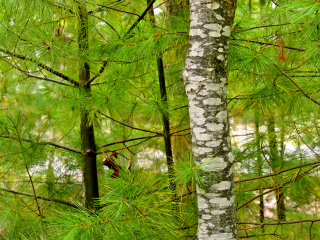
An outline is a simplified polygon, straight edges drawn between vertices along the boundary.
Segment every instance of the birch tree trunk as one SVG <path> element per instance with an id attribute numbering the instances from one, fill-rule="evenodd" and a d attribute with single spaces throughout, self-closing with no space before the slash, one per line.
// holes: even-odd
<path id="1" fill-rule="evenodd" d="M 232 27 L 236 5 L 236 0 L 216 0 L 212 1 L 196 0 L 190 0 L 190 7 L 191 20 L 189 38 L 189 48 L 183 73 L 184 82 L 189 105 L 190 125 L 192 134 L 193 154 L 195 164 L 206 163 L 210 164 L 208 168 L 210 174 L 204 174 L 204 179 L 206 179 L 206 189 L 197 188 L 198 200 L 198 239 L 208 240 L 237 239 L 235 200 L 235 194 L 233 178 L 233 166 L 234 158 L 232 154 L 229 129 L 227 106 L 228 51 L 229 47 L 229 39 Z"/>

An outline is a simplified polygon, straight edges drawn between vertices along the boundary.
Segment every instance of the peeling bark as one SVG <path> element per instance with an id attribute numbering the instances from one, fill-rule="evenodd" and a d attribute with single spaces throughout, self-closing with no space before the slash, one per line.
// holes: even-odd
<path id="1" fill-rule="evenodd" d="M 198 239 L 213 239 L 217 240 L 228 239 L 237 239 L 236 215 L 235 206 L 235 194 L 233 178 L 233 168 L 234 158 L 231 149 L 228 118 L 227 103 L 228 54 L 229 46 L 229 39 L 232 27 L 236 5 L 236 0 L 222 0 L 216 1 L 190 0 L 190 9 L 191 19 L 189 37 L 189 48 L 183 73 L 184 82 L 189 105 L 190 125 L 192 134 L 193 156 L 196 164 L 209 164 L 208 168 L 209 174 L 202 175 L 206 181 L 206 189 L 197 188 L 198 200 Z"/>

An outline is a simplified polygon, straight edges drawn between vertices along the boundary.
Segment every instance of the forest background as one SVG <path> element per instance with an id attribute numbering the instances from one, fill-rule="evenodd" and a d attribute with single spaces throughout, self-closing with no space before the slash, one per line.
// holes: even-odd
<path id="1" fill-rule="evenodd" d="M 0 58 L 1 62 L 0 109 L 0 239 L 194 239 L 197 232 L 197 208 L 196 185 L 202 186 L 208 166 L 193 164 L 187 100 L 181 74 L 188 48 L 189 16 L 188 3 L 183 1 L 67 1 L 41 1 L 9 0 L 1 3 L 0 19 Z M 236 201 L 239 239 L 319 239 L 319 130 L 319 60 L 320 47 L 319 16 L 320 2 L 313 0 L 300 1 L 280 0 L 239 0 L 230 41 L 228 103 L 233 152 L 235 157 L 235 173 Z"/>

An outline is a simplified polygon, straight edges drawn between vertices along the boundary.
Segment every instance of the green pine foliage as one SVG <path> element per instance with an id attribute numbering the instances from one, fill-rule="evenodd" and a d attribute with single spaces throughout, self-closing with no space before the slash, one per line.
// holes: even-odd
<path id="1" fill-rule="evenodd" d="M 138 18 L 147 7 L 147 1 L 104 1 L 44 0 L 40 1 L 6 0 L 0 4 L 0 183 L 0 239 L 194 239 L 197 231 L 196 187 L 214 179 L 201 179 L 198 172 L 206 172 L 212 163 L 195 166 L 192 160 L 187 101 L 181 76 L 185 56 L 188 46 L 188 32 L 189 20 L 187 5 L 183 5 L 180 15 L 171 16 L 166 4 L 158 1 L 153 5 L 164 11 L 155 17 L 155 25 L 147 16 L 137 23 Z M 248 130 L 241 140 L 233 139 L 233 148 L 235 159 L 236 200 L 238 209 L 239 237 L 257 239 L 319 239 L 319 223 L 310 221 L 301 223 L 270 225 L 278 223 L 276 207 L 264 206 L 264 227 L 252 224 L 260 224 L 260 208 L 258 195 L 271 189 L 277 189 L 263 195 L 266 203 L 273 202 L 280 193 L 284 193 L 286 222 L 318 219 L 319 185 L 318 164 L 309 164 L 319 160 L 319 45 L 319 1 L 273 1 L 239 0 L 230 43 L 229 70 L 229 114 L 232 133 L 241 125 Z M 80 113 L 84 107 L 88 112 L 88 124 L 93 124 L 95 132 L 100 197 L 95 211 L 84 208 L 83 158 L 81 154 Z M 159 170 L 162 163 L 154 159 L 149 169 L 138 164 L 139 152 L 160 150 L 164 153 L 162 113 L 169 118 L 174 156 L 176 192 L 171 192 L 167 173 Z M 78 4 L 85 4 L 88 14 L 88 50 L 79 54 L 78 40 Z M 98 76 L 91 84 L 91 95 L 77 87 L 80 60 L 90 64 L 91 77 Z M 161 100 L 156 60 L 163 57 L 168 97 L 167 103 Z M 102 165 L 102 160 L 117 151 L 118 156 L 115 160 L 121 167 L 119 178 L 110 178 L 113 172 Z M 242 180 L 260 177 L 269 174 L 273 176 L 247 181 Z"/>

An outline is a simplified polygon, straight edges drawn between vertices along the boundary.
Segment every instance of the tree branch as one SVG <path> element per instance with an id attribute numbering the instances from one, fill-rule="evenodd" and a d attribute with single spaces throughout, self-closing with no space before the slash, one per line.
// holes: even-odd
<path id="1" fill-rule="evenodd" d="M 180 132 L 186 131 L 191 129 L 189 128 L 185 129 L 184 129 L 170 133 L 170 137 L 171 136 Z"/>
<path id="2" fill-rule="evenodd" d="M 14 65 L 8 61 L 3 59 L 1 59 L 11 65 L 13 67 L 17 69 L 21 72 L 28 76 L 29 77 L 30 77 L 43 80 L 56 83 L 59 84 L 67 86 L 75 87 L 74 85 L 68 84 L 61 81 L 56 80 L 54 79 L 48 78 L 45 76 L 43 77 L 31 74 L 27 71 L 24 70 L 19 67 Z"/>
<path id="3" fill-rule="evenodd" d="M 239 236 L 239 240 L 242 239 L 247 238 L 251 238 L 255 237 L 256 238 L 262 236 L 269 236 L 269 235 L 278 237 L 279 239 L 283 238 L 278 234 L 274 233 L 268 233 L 264 234 L 252 235 L 243 236 Z"/>
<path id="4" fill-rule="evenodd" d="M 320 105 L 320 103 L 314 99 L 304 92 L 296 82 L 289 76 L 284 72 L 275 64 L 273 65 L 277 68 L 278 68 L 279 71 L 293 83 L 303 94 L 305 96 L 312 101 L 318 105 Z"/>
<path id="5" fill-rule="evenodd" d="M 294 179 L 290 179 L 282 184 L 275 187 L 256 196 L 250 199 L 235 209 L 238 210 L 249 203 L 253 201 L 261 196 L 262 196 L 269 193 L 281 188 L 282 188 L 286 185 L 290 183 L 294 180 L 298 180 L 308 174 L 312 168 L 308 170 L 299 175 L 297 175 Z"/>
<path id="6" fill-rule="evenodd" d="M 293 23 L 284 23 L 282 24 L 273 24 L 267 25 L 257 26 L 241 30 L 236 31 L 238 32 L 242 32 L 255 29 L 262 28 L 273 27 L 278 26 L 289 25 Z M 300 23 L 298 24 L 302 24 L 304 23 Z"/>
<path id="7" fill-rule="evenodd" d="M 299 168 L 300 168 L 313 165 L 320 164 L 320 161 L 316 161 L 314 162 L 308 163 L 300 165 L 286 169 L 279 171 L 280 172 L 265 175 L 251 178 L 238 180 L 234 181 L 234 183 L 239 183 L 249 181 L 260 179 L 273 176 L 292 170 Z"/>
<path id="8" fill-rule="evenodd" d="M 27 72 L 23 71 L 21 71 L 29 77 L 32 77 L 33 78 L 42 80 L 56 83 L 61 85 L 75 87 L 74 85 L 68 84 L 54 79 L 48 78 L 45 76 L 43 77 L 30 74 Z"/>
<path id="9" fill-rule="evenodd" d="M 97 73 L 88 80 L 85 84 L 86 85 L 88 85 L 101 75 L 105 69 L 108 63 L 107 59 L 106 61 L 103 61 L 103 64 L 99 70 L 98 73 Z"/>
<path id="10" fill-rule="evenodd" d="M 94 14 L 89 12 L 88 14 L 91 16 L 96 18 L 102 21 L 108 25 L 117 35 L 120 40 L 120 35 L 119 34 L 113 26 L 105 20 L 99 17 L 94 15 Z"/>
<path id="11" fill-rule="evenodd" d="M 102 145 L 99 147 L 97 148 L 101 148 L 117 144 L 124 143 L 137 140 L 148 138 L 152 138 L 160 136 L 159 134 L 154 134 L 156 135 L 145 136 L 137 137 L 129 139 L 121 140 L 122 141 L 117 141 L 109 143 Z"/>
<path id="12" fill-rule="evenodd" d="M 263 42 L 251 40 L 241 39 L 231 39 L 237 41 L 241 41 L 255 43 L 262 45 L 270 45 L 278 47 L 280 46 L 277 44 L 267 42 Z M 302 49 L 289 46 L 282 46 L 285 48 L 298 51 L 302 51 L 302 52 L 306 51 L 306 49 Z"/>
<path id="13" fill-rule="evenodd" d="M 77 149 L 62 145 L 57 143 L 51 142 L 39 142 L 31 140 L 32 139 L 21 138 L 21 141 L 23 141 L 37 144 L 42 145 L 50 145 L 63 149 L 80 154 L 83 152 Z M 4 138 L 11 139 L 19 140 L 19 138 L 14 136 L 5 135 L 1 134 L 0 137 Z"/>
<path id="14" fill-rule="evenodd" d="M 153 5 L 156 0 L 152 0 L 144 11 L 139 17 L 136 21 L 129 29 L 124 36 L 125 37 L 131 33 L 131 32 L 137 25 L 145 16 L 153 6 Z"/>
<path id="15" fill-rule="evenodd" d="M 148 130 L 138 128 L 128 125 L 113 118 L 99 111 L 98 112 L 98 113 L 107 118 L 120 124 L 127 127 L 132 129 L 141 131 L 146 132 L 153 133 L 158 135 L 162 135 L 164 134 Z"/>
<path id="16" fill-rule="evenodd" d="M 153 5 L 153 4 L 155 1 L 156 0 L 152 0 L 145 10 L 141 15 L 141 16 L 138 15 L 139 17 L 133 24 L 125 34 L 124 37 L 125 39 L 131 32 L 145 16 Z M 103 61 L 103 65 L 102 66 L 97 73 L 86 82 L 85 85 L 89 85 L 92 82 L 98 77 L 102 74 L 106 67 L 108 63 L 107 59 L 106 61 Z M 118 44 L 113 51 L 116 51 L 119 46 Z"/>
<path id="17" fill-rule="evenodd" d="M 119 148 L 117 149 L 109 150 L 112 152 L 116 151 L 116 152 L 126 149 L 131 153 L 133 152 L 128 148 L 131 148 L 135 146 L 139 145 L 145 142 L 146 141 L 150 140 L 149 139 L 145 139 L 135 144 L 129 145 L 131 146 L 126 146 L 125 143 L 122 144 L 126 147 Z"/>
<path id="18" fill-rule="evenodd" d="M 140 17 L 141 16 L 135 13 L 131 12 L 130 12 L 123 10 L 122 10 L 108 6 L 100 4 L 95 4 L 101 8 L 104 8 L 112 10 L 119 12 L 125 13 L 133 15 Z M 88 14 L 90 14 L 94 12 L 99 11 L 99 9 L 94 11 L 89 11 Z"/>
<path id="19" fill-rule="evenodd" d="M 7 192 L 9 192 L 15 194 L 22 195 L 34 198 L 41 199 L 41 200 L 54 202 L 62 204 L 67 205 L 74 208 L 80 208 L 77 205 L 73 204 L 73 203 L 58 199 L 49 198 L 44 196 L 31 194 L 31 193 L 22 192 L 10 189 L 2 188 L 0 186 L 0 190 Z M 2 192 L 1 195 L 3 195 Z"/>
<path id="20" fill-rule="evenodd" d="M 278 225 L 293 224 L 305 222 L 319 222 L 320 220 L 320 219 L 305 219 L 303 220 L 289 221 L 285 222 L 269 223 L 261 223 L 263 224 L 259 223 L 245 222 L 239 222 L 236 224 L 242 224 L 257 225 L 261 225 L 259 226 L 266 225 Z M 243 229 L 237 229 L 240 230 L 245 230 Z"/>
<path id="21" fill-rule="evenodd" d="M 14 53 L 2 48 L 0 48 L 0 52 L 2 52 L 14 57 L 31 62 L 35 63 L 36 64 L 41 68 L 46 70 L 59 77 L 73 84 L 74 86 L 79 87 L 79 83 L 73 79 L 54 69 L 42 63 L 37 61 L 36 59 L 30 58 L 20 54 Z"/>

